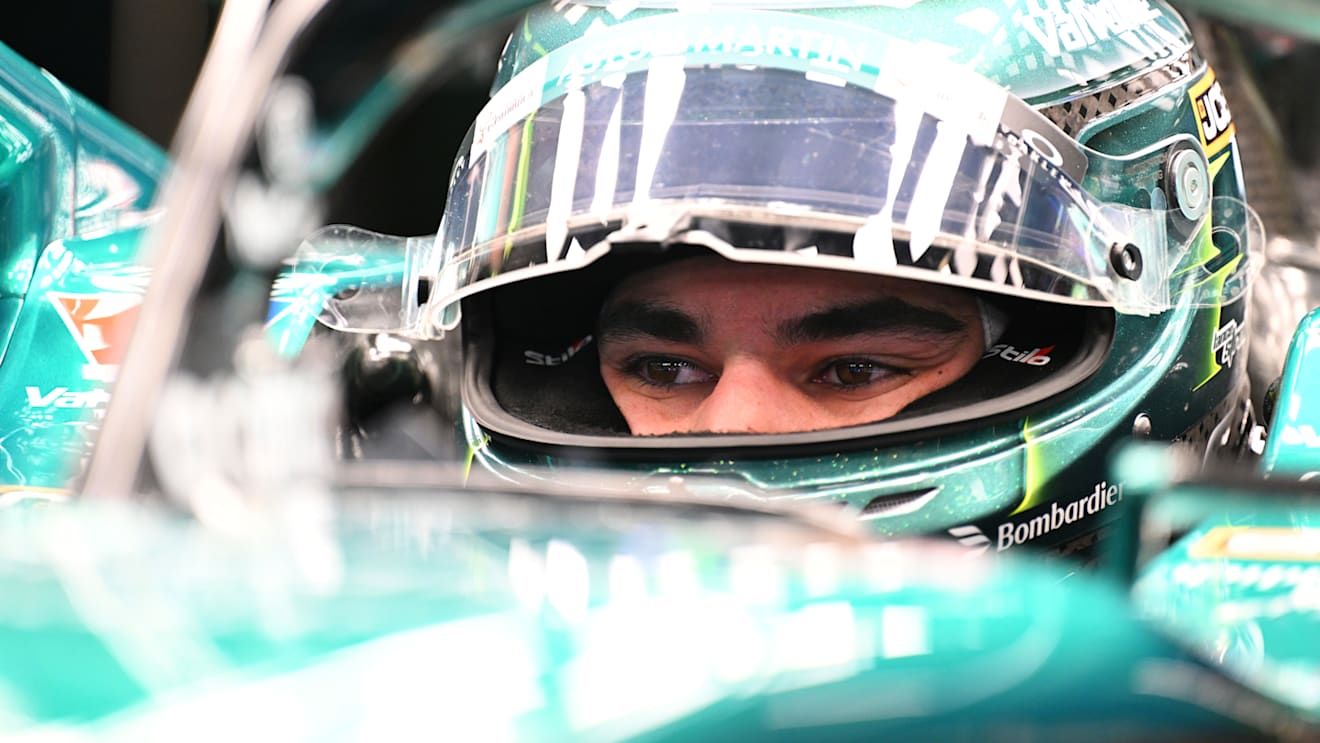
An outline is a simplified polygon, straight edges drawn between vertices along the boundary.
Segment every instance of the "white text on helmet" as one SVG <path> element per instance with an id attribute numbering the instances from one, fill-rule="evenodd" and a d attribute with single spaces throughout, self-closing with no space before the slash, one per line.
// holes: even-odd
<path id="1" fill-rule="evenodd" d="M 559 366 L 570 360 L 583 348 L 594 339 L 590 334 L 575 343 L 563 352 L 556 354 L 546 354 L 531 350 L 524 350 L 524 359 L 527 364 L 539 366 Z"/>
<path id="2" fill-rule="evenodd" d="M 1081 0 L 1035 0 L 1029 4 L 1028 15 L 1015 19 L 1050 57 L 1059 57 L 1066 53 L 1080 52 L 1099 42 L 1133 31 L 1150 21 L 1160 17 L 1160 12 L 1151 6 L 1148 0 L 1100 0 L 1092 4 Z"/>
<path id="3" fill-rule="evenodd" d="M 1029 351 L 1018 349 L 1010 344 L 996 344 L 985 353 L 984 358 L 998 357 L 1011 362 L 1041 367 L 1047 365 L 1051 362 L 1051 358 L 1048 354 L 1053 350 L 1054 346 L 1042 348 L 1034 348 Z"/>
<path id="4" fill-rule="evenodd" d="M 997 551 L 1002 551 L 1042 537 L 1061 528 L 1098 513 L 1122 500 L 1122 485 L 1109 485 L 1103 481 L 1096 485 L 1091 494 L 1061 507 L 1058 502 L 1051 503 L 1049 509 L 1030 519 L 1017 522 L 1009 521 L 998 525 Z"/>

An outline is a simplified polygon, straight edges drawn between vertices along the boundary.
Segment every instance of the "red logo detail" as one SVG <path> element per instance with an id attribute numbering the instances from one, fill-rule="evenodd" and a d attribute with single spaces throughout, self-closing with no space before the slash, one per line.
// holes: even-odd
<path id="1" fill-rule="evenodd" d="M 121 362 L 142 301 L 141 295 L 115 293 L 86 295 L 49 292 L 48 296 L 90 363 L 100 365 L 117 365 Z"/>
<path id="2" fill-rule="evenodd" d="M 997 344 L 985 352 L 983 358 L 997 357 L 1010 362 L 1040 367 L 1048 365 L 1052 360 L 1049 355 L 1055 348 L 1054 344 L 1043 348 L 1034 348 L 1030 350 L 1023 350 L 1007 344 Z"/>

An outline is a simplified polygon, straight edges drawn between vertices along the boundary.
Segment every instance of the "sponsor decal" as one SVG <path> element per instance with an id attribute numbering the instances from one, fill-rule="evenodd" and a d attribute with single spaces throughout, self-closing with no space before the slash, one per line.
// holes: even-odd
<path id="1" fill-rule="evenodd" d="M 948 533 L 973 554 L 980 555 L 990 548 L 990 540 L 978 526 L 971 525 L 949 528 Z"/>
<path id="2" fill-rule="evenodd" d="M 491 100 L 477 115 L 473 128 L 473 143 L 470 158 L 475 161 L 490 148 L 497 137 L 507 131 L 515 124 L 536 112 L 540 106 L 542 91 L 546 78 L 547 60 L 543 58 L 529 66 L 493 96 Z"/>
<path id="3" fill-rule="evenodd" d="M 1320 565 L 1255 562 L 1245 564 L 1232 562 L 1208 561 L 1179 563 L 1172 571 L 1171 579 L 1174 584 L 1182 588 L 1196 589 L 1208 583 L 1213 586 L 1248 590 L 1269 591 L 1277 589 L 1295 589 L 1302 586 L 1320 586 Z"/>
<path id="4" fill-rule="evenodd" d="M 1020 350 L 1010 344 L 996 344 L 986 351 L 983 358 L 997 357 L 1010 362 L 1040 367 L 1048 365 L 1052 360 L 1048 354 L 1056 347 L 1052 345 L 1044 348 L 1034 348 L 1029 351 Z"/>
<path id="5" fill-rule="evenodd" d="M 1082 0 L 1027 0 L 1025 14 L 1017 13 L 1015 20 L 1033 39 L 1048 56 L 1055 57 L 1084 51 L 1096 44 L 1139 29 L 1161 16 L 1148 0 L 1097 0 L 1093 3 Z"/>
<path id="6" fill-rule="evenodd" d="M 1320 449 L 1320 437 L 1313 426 L 1309 424 L 1296 425 L 1286 424 L 1280 434 L 1280 439 L 1283 444 L 1290 446 L 1300 446 L 1310 449 Z"/>
<path id="7" fill-rule="evenodd" d="M 589 36 L 567 58 L 557 79 L 559 84 L 613 71 L 623 71 L 629 64 L 653 57 L 683 57 L 697 55 L 727 55 L 731 60 L 776 57 L 795 58 L 821 69 L 840 73 L 861 71 L 869 55 L 864 36 L 832 33 L 825 24 L 814 26 L 798 22 L 791 25 L 780 23 L 773 13 L 757 13 L 735 17 L 723 14 L 702 16 L 702 22 L 679 25 L 671 22 L 633 23 L 617 28 L 614 33 L 594 39 Z M 517 108 L 507 103 L 495 111 Z M 513 101 L 526 95 L 510 96 Z"/>
<path id="8" fill-rule="evenodd" d="M 1289 527 L 1215 527 L 1209 531 L 1190 548 L 1189 553 L 1193 558 L 1307 562 L 1320 562 L 1320 529 Z"/>
<path id="9" fill-rule="evenodd" d="M 1237 356 L 1244 344 L 1242 329 L 1234 318 L 1226 324 L 1217 329 L 1213 338 L 1212 347 L 1216 360 L 1222 367 L 1231 368 Z"/>
<path id="10" fill-rule="evenodd" d="M 1089 167 L 1087 156 L 1063 133 L 1047 121 L 1042 123 L 1038 113 L 1022 103 L 1010 100 L 1003 110 L 1002 119 L 1008 139 L 1021 154 L 1020 161 L 1024 167 L 1036 166 L 1055 176 L 1055 180 L 1060 189 L 1078 201 L 1085 201 L 1086 195 L 1076 184 L 1082 181 Z"/>
<path id="11" fill-rule="evenodd" d="M 83 378 L 95 381 L 109 381 L 122 360 L 142 299 L 140 295 L 123 293 L 91 294 L 52 292 L 46 294 L 88 362 L 84 367 Z"/>
<path id="12" fill-rule="evenodd" d="M 870 37 L 838 24 L 799 18 L 785 24 L 783 13 L 750 10 L 739 13 L 710 12 L 674 18 L 659 16 L 616 26 L 610 34 L 587 34 L 574 43 L 532 63 L 501 88 L 475 118 L 469 161 L 474 162 L 491 149 L 497 139 L 541 108 L 547 86 L 567 90 L 582 87 L 587 81 L 607 78 L 661 58 L 678 59 L 698 57 L 713 63 L 753 63 L 768 57 L 788 58 L 827 74 L 857 74 L 878 67 L 874 49 L 867 50 Z"/>
<path id="13" fill-rule="evenodd" d="M 28 404 L 30 408 L 44 409 L 49 408 L 82 409 L 94 409 L 104 407 L 111 397 L 108 392 L 102 389 L 97 389 L 83 392 L 79 391 L 71 391 L 66 387 L 56 387 L 46 390 L 36 386 L 26 386 L 25 390 Z"/>
<path id="14" fill-rule="evenodd" d="M 997 528 L 997 551 L 1001 552 L 1037 539 L 1098 513 L 1122 501 L 1122 484 L 1111 485 L 1103 481 L 1096 484 L 1090 494 L 1064 505 L 1053 501 L 1047 510 L 1043 508 L 1035 516 L 1002 523 Z"/>
<path id="15" fill-rule="evenodd" d="M 1235 127 L 1228 103 L 1221 86 L 1212 69 L 1208 69 L 1204 77 L 1188 90 L 1199 123 L 1198 132 L 1208 158 L 1212 157 L 1228 146 L 1235 134 Z"/>
<path id="16" fill-rule="evenodd" d="M 561 353 L 547 354 L 531 350 L 524 350 L 524 356 L 525 362 L 530 365 L 543 366 L 558 366 L 564 364 L 571 359 L 593 340 L 593 336 L 587 335 Z"/>

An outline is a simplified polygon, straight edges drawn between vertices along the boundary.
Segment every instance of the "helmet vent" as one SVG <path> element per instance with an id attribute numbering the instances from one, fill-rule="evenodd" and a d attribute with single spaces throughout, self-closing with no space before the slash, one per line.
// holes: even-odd
<path id="1" fill-rule="evenodd" d="M 1090 123 L 1117 112 L 1163 90 L 1168 86 L 1190 77 L 1199 66 L 1199 60 L 1190 51 L 1170 63 L 1148 71 L 1138 76 L 1094 92 L 1064 102 L 1043 107 L 1040 111 L 1070 136 L 1076 137 Z"/>
<path id="2" fill-rule="evenodd" d="M 859 516 L 859 520 L 866 520 L 901 515 L 913 512 L 924 506 L 936 496 L 941 489 L 938 487 L 929 488 L 881 495 L 874 498 L 863 508 Z"/>

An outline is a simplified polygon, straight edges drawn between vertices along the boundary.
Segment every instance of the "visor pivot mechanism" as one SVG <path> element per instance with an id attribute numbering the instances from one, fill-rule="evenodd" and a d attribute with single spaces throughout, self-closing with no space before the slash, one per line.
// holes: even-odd
<path id="1" fill-rule="evenodd" d="M 1166 175 L 1166 188 L 1173 197 L 1173 201 L 1183 218 L 1190 223 L 1197 223 L 1205 216 L 1210 200 L 1210 182 L 1207 166 L 1204 159 L 1196 149 L 1186 143 L 1180 143 L 1168 157 Z"/>
<path id="2" fill-rule="evenodd" d="M 1110 253 L 1110 262 L 1115 272 L 1119 277 L 1133 281 L 1139 280 L 1143 271 L 1143 259 L 1139 248 L 1131 243 L 1121 244 L 1116 243 L 1111 246 Z"/>

